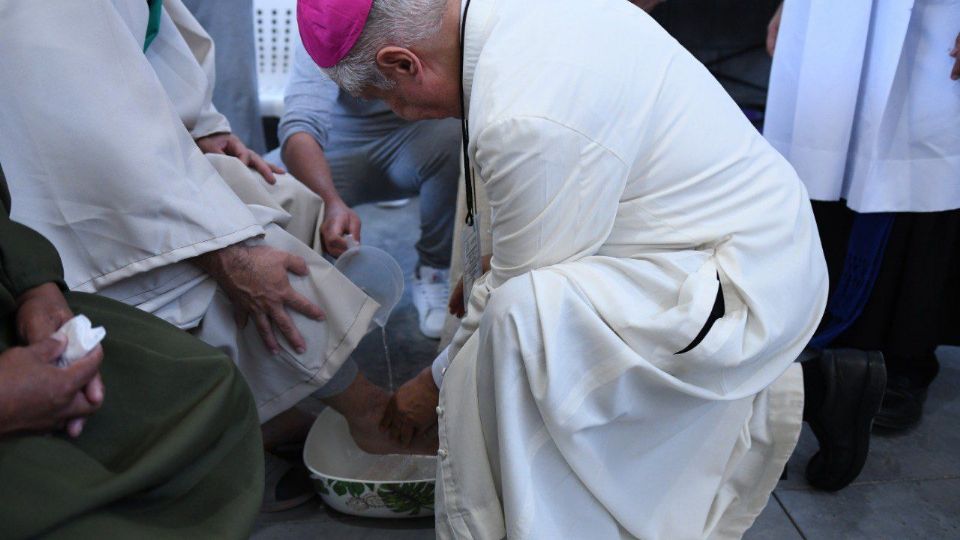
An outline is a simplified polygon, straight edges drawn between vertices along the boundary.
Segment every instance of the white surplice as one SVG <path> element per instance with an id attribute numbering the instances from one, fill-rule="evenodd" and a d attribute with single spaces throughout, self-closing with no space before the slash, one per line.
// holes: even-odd
<path id="1" fill-rule="evenodd" d="M 827 273 L 807 194 L 790 165 L 757 133 L 711 75 L 646 14 L 623 0 L 472 0 L 467 24 L 465 72 L 470 128 L 469 153 L 492 210 L 492 269 L 473 287 L 468 314 L 448 350 L 452 359 L 441 385 L 437 529 L 440 538 L 619 538 L 670 539 L 739 537 L 763 509 L 798 438 L 802 413 L 802 375 L 794 361 L 815 330 L 826 303 Z M 714 302 L 721 285 L 726 311 L 696 348 L 680 354 L 703 328 Z"/>
<path id="2" fill-rule="evenodd" d="M 844 198 L 851 209 L 860 212 L 931 212 L 960 208 L 960 83 L 948 78 L 954 61 L 947 53 L 960 31 L 960 0 L 847 0 L 841 1 L 785 0 L 772 69 L 764 135 L 793 164 L 814 200 L 836 201 Z"/>
<path id="3" fill-rule="evenodd" d="M 313 201 L 314 224 L 323 208 L 317 197 L 291 177 L 283 175 L 274 189 L 234 158 L 202 155 L 193 138 L 230 128 L 210 103 L 210 79 L 213 69 L 209 39 L 178 0 L 166 0 L 158 36 L 145 56 L 143 46 L 148 18 L 147 4 L 141 0 L 52 1 L 41 2 L 0 1 L 0 160 L 16 202 L 11 216 L 44 234 L 57 248 L 63 261 L 67 284 L 74 290 L 102 294 L 146 310 L 185 329 L 198 327 L 200 336 L 231 354 L 252 388 L 262 421 L 286 409 L 331 379 L 365 332 L 377 305 L 309 247 L 311 228 L 292 219 L 273 191 L 283 186 L 292 205 Z M 253 324 L 237 332 L 215 282 L 187 259 L 240 242 L 267 244 L 305 257 L 312 273 L 304 278 L 290 276 L 295 289 L 327 310 L 327 320 L 320 323 L 292 313 L 307 342 L 308 352 L 299 355 L 281 340 L 283 352 L 272 358 L 261 344 Z"/>

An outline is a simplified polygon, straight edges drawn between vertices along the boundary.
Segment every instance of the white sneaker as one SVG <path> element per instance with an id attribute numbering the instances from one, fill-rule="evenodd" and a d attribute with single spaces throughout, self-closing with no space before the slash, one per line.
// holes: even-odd
<path id="1" fill-rule="evenodd" d="M 440 339 L 448 310 L 449 288 L 449 269 L 439 269 L 426 266 L 421 266 L 415 275 L 412 287 L 413 302 L 418 312 L 420 330 L 424 336 L 433 339 Z"/>

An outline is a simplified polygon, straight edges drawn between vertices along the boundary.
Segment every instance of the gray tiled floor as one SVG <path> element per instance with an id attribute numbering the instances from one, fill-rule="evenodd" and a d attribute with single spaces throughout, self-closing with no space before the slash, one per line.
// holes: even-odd
<path id="1" fill-rule="evenodd" d="M 839 539 L 960 539 L 960 406 L 960 348 L 944 348 L 939 351 L 943 369 L 930 391 L 924 422 L 915 431 L 899 437 L 873 436 L 871 453 L 862 475 L 853 485 L 832 495 L 811 490 L 803 479 L 803 468 L 817 447 L 811 433 L 806 430 L 788 467 L 788 479 L 781 481 L 768 506 L 745 537 L 750 540 Z M 416 540 L 434 538 L 431 520 L 364 520 L 338 514 L 315 501 L 303 507 L 283 513 L 261 516 L 253 535 L 256 540 L 289 539 L 380 539 Z M 412 246 L 418 235 L 418 210 L 415 198 L 410 205 L 395 211 L 367 205 L 357 209 L 363 220 L 363 242 L 384 248 L 397 258 L 409 279 L 417 258 Z M 398 385 L 431 362 L 437 343 L 422 337 L 417 328 L 417 315 L 407 291 L 388 323 L 387 332 Z M 386 386 L 387 380 L 380 337 L 372 334 L 362 342 L 354 356 L 373 382 Z"/>
<path id="2" fill-rule="evenodd" d="M 960 407 L 960 348 L 944 348 L 938 351 L 942 366 L 941 373 L 930 389 L 924 420 L 918 428 L 901 436 L 872 436 L 870 456 L 861 475 L 851 486 L 835 494 L 812 491 L 803 480 L 803 468 L 816 449 L 815 439 L 806 428 L 788 467 L 789 478 L 780 483 L 762 518 L 786 512 L 806 539 L 906 538 L 949 539 L 960 538 Z M 773 538 L 764 526 L 769 520 L 759 522 L 746 538 Z"/>

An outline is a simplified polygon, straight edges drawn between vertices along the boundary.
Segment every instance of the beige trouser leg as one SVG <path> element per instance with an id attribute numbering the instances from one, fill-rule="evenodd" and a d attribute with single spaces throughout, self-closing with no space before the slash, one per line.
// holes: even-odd
<path id="1" fill-rule="evenodd" d="M 265 189 L 279 206 L 291 215 L 291 221 L 283 228 L 290 234 L 319 253 L 322 253 L 322 247 L 320 230 L 323 220 L 325 207 L 323 199 L 290 174 L 276 175 L 277 183 L 273 185 L 265 184 Z"/>
<path id="2" fill-rule="evenodd" d="M 248 205 L 257 205 L 288 213 L 290 220 L 282 223 L 283 229 L 303 243 L 320 252 L 321 243 L 320 230 L 324 214 L 324 200 L 290 174 L 275 174 L 277 182 L 273 185 L 269 184 L 257 173 L 246 167 L 237 159 L 221 155 L 207 154 L 208 159 L 240 199 Z"/>
<path id="3" fill-rule="evenodd" d="M 267 350 L 252 323 L 240 330 L 235 324 L 232 305 L 224 293 L 218 290 L 200 326 L 195 333 L 200 339 L 223 350 L 230 355 L 244 375 L 254 395 L 262 423 L 295 404 L 324 385 L 335 375 L 370 327 L 372 317 L 378 305 L 303 241 L 317 239 L 317 226 L 322 215 L 322 200 L 304 187 L 302 190 L 289 182 L 298 182 L 288 175 L 279 175 L 277 186 L 270 187 L 259 175 L 243 166 L 238 160 L 221 156 L 208 156 L 221 175 L 245 203 L 263 207 L 274 211 L 292 209 L 298 213 L 281 228 L 276 224 L 266 224 L 264 238 L 254 241 L 303 257 L 311 272 L 305 277 L 290 275 L 291 284 L 300 293 L 326 311 L 326 321 L 315 321 L 292 311 L 291 315 L 307 344 L 307 352 L 299 355 L 278 335 L 282 351 L 274 356 Z"/>

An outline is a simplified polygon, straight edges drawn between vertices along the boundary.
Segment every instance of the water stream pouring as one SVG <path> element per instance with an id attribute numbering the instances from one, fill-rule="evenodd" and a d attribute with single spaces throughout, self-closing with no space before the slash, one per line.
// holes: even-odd
<path id="1" fill-rule="evenodd" d="M 339 271 L 380 305 L 373 317 L 373 322 L 380 326 L 387 366 L 390 390 L 394 390 L 392 367 L 386 341 L 385 326 L 390 315 L 402 296 L 404 285 L 403 272 L 393 257 L 383 250 L 372 246 L 361 245 L 350 235 L 345 235 L 348 248 L 336 261 L 335 266 Z"/>

